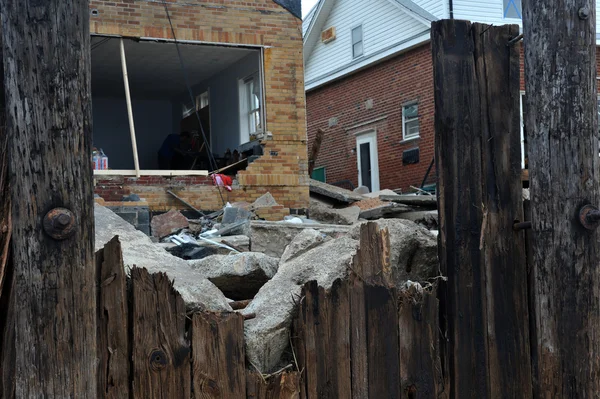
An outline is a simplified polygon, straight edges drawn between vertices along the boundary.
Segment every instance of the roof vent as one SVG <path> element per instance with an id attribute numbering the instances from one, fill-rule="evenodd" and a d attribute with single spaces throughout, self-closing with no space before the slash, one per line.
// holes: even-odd
<path id="1" fill-rule="evenodd" d="M 325 44 L 326 44 L 336 39 L 336 31 L 335 27 L 331 27 L 321 32 L 321 41 Z"/>

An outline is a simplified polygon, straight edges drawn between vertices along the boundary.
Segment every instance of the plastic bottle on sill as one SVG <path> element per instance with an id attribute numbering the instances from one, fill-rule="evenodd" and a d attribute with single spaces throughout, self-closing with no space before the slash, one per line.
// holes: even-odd
<path id="1" fill-rule="evenodd" d="M 108 158 L 101 148 L 100 151 L 100 169 L 103 170 L 107 170 L 108 168 Z"/>
<path id="2" fill-rule="evenodd" d="M 92 153 L 92 157 L 93 167 L 94 170 L 98 170 L 100 166 L 100 156 L 97 150 L 95 148 Z"/>

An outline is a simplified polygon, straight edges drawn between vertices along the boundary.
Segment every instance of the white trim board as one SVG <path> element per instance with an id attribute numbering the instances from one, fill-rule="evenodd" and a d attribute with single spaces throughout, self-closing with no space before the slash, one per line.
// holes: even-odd
<path id="1" fill-rule="evenodd" d="M 208 176 L 209 172 L 206 170 L 140 170 L 139 172 L 140 176 L 163 176 L 167 177 L 180 176 Z M 136 176 L 136 170 L 107 169 L 109 170 L 94 170 L 93 172 L 94 176 Z"/>

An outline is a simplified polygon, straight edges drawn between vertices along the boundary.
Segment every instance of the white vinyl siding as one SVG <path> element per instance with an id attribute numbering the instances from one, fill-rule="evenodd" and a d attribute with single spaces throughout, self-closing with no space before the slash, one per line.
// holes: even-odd
<path id="1" fill-rule="evenodd" d="M 351 30 L 362 23 L 363 39 L 363 58 L 367 60 L 370 56 L 427 31 L 428 26 L 392 4 L 386 0 L 345 0 L 343 1 L 336 1 L 324 26 L 336 28 L 336 39 L 329 43 L 324 44 L 319 40 L 315 45 L 306 63 L 305 79 L 307 83 L 325 76 L 350 64 L 354 61 L 352 51 L 352 39 Z"/>
<path id="2" fill-rule="evenodd" d="M 448 0 L 413 0 L 413 2 L 429 12 L 437 17 L 441 19 L 445 18 L 449 18 L 449 4 Z"/>

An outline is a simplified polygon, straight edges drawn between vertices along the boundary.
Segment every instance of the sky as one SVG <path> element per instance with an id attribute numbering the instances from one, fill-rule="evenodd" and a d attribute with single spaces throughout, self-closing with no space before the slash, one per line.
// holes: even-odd
<path id="1" fill-rule="evenodd" d="M 318 1 L 319 0 L 301 0 L 302 2 L 302 13 L 303 17 L 307 14 Z"/>

